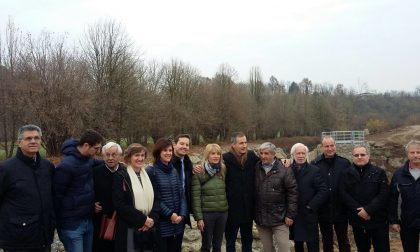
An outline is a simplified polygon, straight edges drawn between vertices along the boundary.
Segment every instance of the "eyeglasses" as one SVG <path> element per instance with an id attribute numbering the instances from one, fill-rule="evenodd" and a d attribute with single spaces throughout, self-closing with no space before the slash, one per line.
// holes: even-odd
<path id="1" fill-rule="evenodd" d="M 29 142 L 33 140 L 37 142 L 41 140 L 41 137 L 37 136 L 33 137 L 27 137 L 23 138 L 23 140 Z"/>
<path id="2" fill-rule="evenodd" d="M 362 154 L 364 153 L 360 154 L 353 154 L 354 157 L 364 157 L 368 154 Z"/>

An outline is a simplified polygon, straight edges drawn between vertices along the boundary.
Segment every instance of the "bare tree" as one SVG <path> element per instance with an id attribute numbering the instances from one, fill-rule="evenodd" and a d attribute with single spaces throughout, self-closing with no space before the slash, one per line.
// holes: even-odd
<path id="1" fill-rule="evenodd" d="M 78 130 L 84 126 L 92 104 L 89 98 L 89 92 L 87 91 L 85 66 L 77 60 L 77 54 L 66 46 L 66 37 L 59 35 L 55 36 L 51 33 L 44 31 L 39 36 L 34 38 L 28 33 L 25 42 L 25 49 L 22 54 L 23 70 L 21 79 L 26 81 L 26 91 L 22 96 L 26 103 L 25 110 L 31 112 L 26 118 L 27 121 L 38 123 L 47 132 L 44 135 L 44 144 L 49 155 L 58 155 L 60 152 L 60 148 L 65 139 L 75 134 Z"/>
<path id="2" fill-rule="evenodd" d="M 21 97 L 22 85 L 18 78 L 18 68 L 20 51 L 22 46 L 21 33 L 18 27 L 16 27 L 13 21 L 9 19 L 3 36 L 0 35 L 0 124 L 0 146 L 5 152 L 6 157 L 10 157 L 14 154 L 16 135 L 17 129 L 22 122 L 22 117 L 24 116 L 23 105 Z"/>
<path id="3" fill-rule="evenodd" d="M 124 130 L 134 126 L 130 123 L 132 118 L 130 113 L 136 109 L 136 101 L 138 101 L 135 94 L 138 87 L 137 83 L 138 79 L 137 77 L 140 60 L 138 53 L 128 35 L 120 25 L 113 21 L 103 21 L 90 26 L 87 30 L 82 44 L 82 48 L 84 59 L 87 63 L 90 81 L 89 82 L 93 90 L 95 95 L 93 99 L 97 104 L 106 103 L 106 106 L 94 106 L 95 120 L 91 122 L 94 127 L 99 128 L 101 132 L 119 142 L 124 138 Z"/>

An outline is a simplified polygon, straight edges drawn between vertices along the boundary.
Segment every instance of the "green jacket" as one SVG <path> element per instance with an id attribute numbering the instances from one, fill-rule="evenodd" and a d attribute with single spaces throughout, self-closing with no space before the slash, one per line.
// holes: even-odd
<path id="1" fill-rule="evenodd" d="M 194 217 L 196 221 L 203 219 L 203 212 L 224 212 L 228 210 L 228 205 L 226 195 L 226 190 L 224 178 L 219 174 L 217 174 L 212 177 L 206 172 L 203 174 L 199 174 L 193 175 L 192 182 L 192 208 Z"/>

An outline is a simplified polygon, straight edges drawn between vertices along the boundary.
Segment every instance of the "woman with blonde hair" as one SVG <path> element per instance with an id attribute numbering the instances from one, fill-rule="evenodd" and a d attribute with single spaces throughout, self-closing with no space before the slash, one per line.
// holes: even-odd
<path id="1" fill-rule="evenodd" d="M 203 165 L 205 172 L 200 174 L 193 175 L 192 182 L 192 204 L 193 214 L 202 235 L 202 244 L 201 251 L 221 251 L 221 246 L 227 218 L 228 205 L 226 196 L 225 177 L 226 169 L 222 157 L 222 151 L 220 146 L 216 144 L 208 144 L 204 150 L 203 159 Z"/>
<path id="2" fill-rule="evenodd" d="M 124 161 L 127 166 L 127 169 L 119 169 L 113 177 L 113 201 L 117 214 L 117 219 L 115 237 L 115 251 L 128 251 L 133 252 L 152 251 L 154 246 L 153 234 L 152 231 L 159 216 L 159 201 L 154 192 L 155 191 L 148 175 L 144 169 L 143 165 L 147 155 L 147 149 L 143 146 L 134 142 L 125 150 L 124 157 Z"/>

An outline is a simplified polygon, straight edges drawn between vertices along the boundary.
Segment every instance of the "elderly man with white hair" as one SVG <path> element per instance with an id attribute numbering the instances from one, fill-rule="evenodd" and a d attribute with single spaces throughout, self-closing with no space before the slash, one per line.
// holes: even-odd
<path id="1" fill-rule="evenodd" d="M 276 147 L 273 143 L 266 142 L 261 145 L 259 149 L 260 159 L 256 165 L 255 170 L 255 220 L 260 238 L 265 252 L 286 251 L 290 251 L 289 238 L 289 228 L 292 224 L 297 212 L 298 191 L 295 177 L 291 169 L 286 169 L 276 157 Z"/>
<path id="2" fill-rule="evenodd" d="M 318 167 L 308 163 L 309 152 L 307 146 L 301 143 L 297 143 L 291 147 L 291 155 L 293 162 L 291 167 L 297 180 L 299 196 L 298 199 L 298 209 L 296 217 L 292 227 L 290 228 L 291 234 L 290 238 L 295 241 L 295 252 L 304 252 L 304 244 L 306 241 L 307 251 L 310 252 L 319 252 L 318 211 L 319 207 L 328 199 L 328 190 L 323 178 Z"/>
<path id="3" fill-rule="evenodd" d="M 94 167 L 94 179 L 95 201 L 95 213 L 93 222 L 94 226 L 94 232 L 93 251 L 114 251 L 114 246 L 113 241 L 107 241 L 100 238 L 99 234 L 101 223 L 103 218 L 111 218 L 114 211 L 112 200 L 112 177 L 115 172 L 123 167 L 123 165 L 120 161 L 122 156 L 122 150 L 120 145 L 114 142 L 109 142 L 102 147 L 102 153 L 104 164 Z"/>

